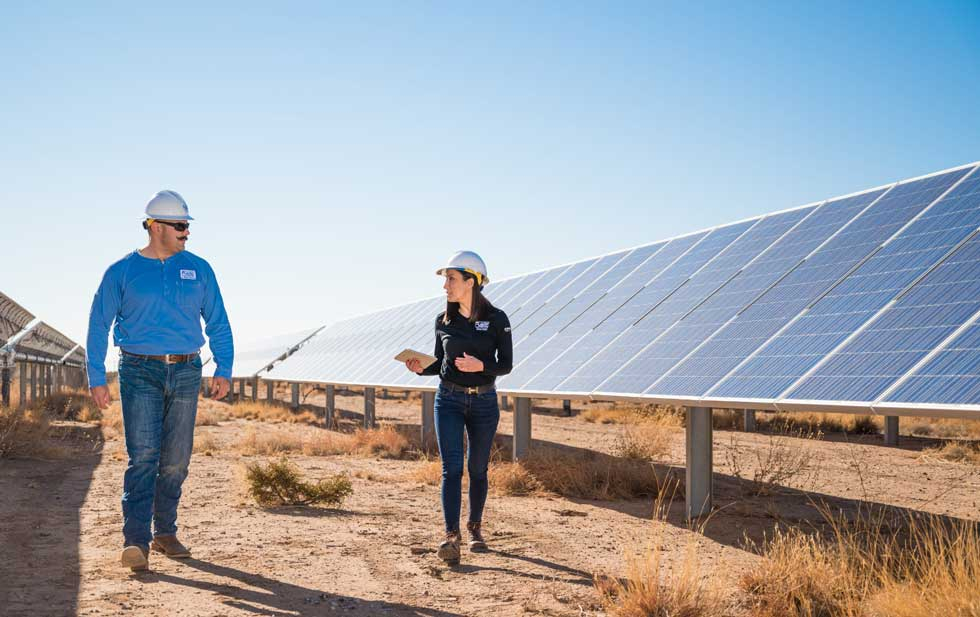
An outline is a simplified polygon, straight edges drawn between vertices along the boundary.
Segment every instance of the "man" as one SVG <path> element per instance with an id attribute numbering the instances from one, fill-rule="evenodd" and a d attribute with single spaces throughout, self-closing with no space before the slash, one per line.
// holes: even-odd
<path id="1" fill-rule="evenodd" d="M 108 268 L 92 303 L 87 342 L 89 384 L 93 398 L 101 410 L 112 402 L 104 374 L 108 332 L 114 321 L 114 344 L 121 349 L 119 379 L 128 460 L 122 496 L 124 547 L 121 562 L 133 570 L 147 570 L 150 548 L 173 558 L 189 557 L 190 552 L 177 538 L 177 507 L 190 460 L 202 366 L 199 351 L 204 342 L 201 327 L 202 315 L 216 365 L 210 396 L 221 399 L 229 392 L 233 355 L 233 337 L 214 272 L 205 260 L 185 250 L 191 218 L 185 201 L 176 191 L 162 190 L 146 205 L 144 225 L 150 239 L 147 246 L 126 256 Z"/>

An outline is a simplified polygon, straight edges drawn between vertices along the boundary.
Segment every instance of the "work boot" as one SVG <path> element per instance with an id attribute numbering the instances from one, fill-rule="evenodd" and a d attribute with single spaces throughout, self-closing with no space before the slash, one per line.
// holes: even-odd
<path id="1" fill-rule="evenodd" d="M 482 535 L 480 522 L 468 522 L 467 527 L 470 537 L 469 547 L 472 552 L 486 552 L 488 549 L 487 545 Z"/>
<path id="2" fill-rule="evenodd" d="M 440 545 L 437 552 L 437 556 L 448 564 L 453 565 L 458 564 L 460 560 L 460 535 L 458 531 L 446 532 L 445 540 Z"/>
<path id="3" fill-rule="evenodd" d="M 148 570 L 148 559 L 149 551 L 146 547 L 138 545 L 130 545 L 125 546 L 121 554 L 121 561 L 122 565 L 128 567 L 133 571 L 144 571 Z"/>
<path id="4" fill-rule="evenodd" d="M 154 537 L 151 546 L 152 550 L 162 553 L 168 557 L 173 558 L 187 558 L 191 556 L 191 551 L 182 544 L 175 535 L 163 535 Z"/>

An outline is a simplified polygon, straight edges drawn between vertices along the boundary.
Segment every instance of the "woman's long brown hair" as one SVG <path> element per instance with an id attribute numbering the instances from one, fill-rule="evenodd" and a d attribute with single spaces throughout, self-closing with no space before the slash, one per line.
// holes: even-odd
<path id="1" fill-rule="evenodd" d="M 468 320 L 471 323 L 481 320 L 486 320 L 490 312 L 494 307 L 490 302 L 482 293 L 482 286 L 477 283 L 474 275 L 468 272 L 459 271 L 464 280 L 473 280 L 474 284 L 472 290 L 471 305 L 471 311 Z M 443 324 L 449 324 L 455 317 L 459 315 L 459 303 L 447 301 L 446 309 L 443 320 Z"/>

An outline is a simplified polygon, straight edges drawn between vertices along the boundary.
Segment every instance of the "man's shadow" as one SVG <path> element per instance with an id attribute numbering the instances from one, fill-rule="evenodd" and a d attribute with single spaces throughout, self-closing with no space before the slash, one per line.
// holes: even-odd
<path id="1" fill-rule="evenodd" d="M 425 607 L 418 607 L 376 600 L 367 600 L 292 584 L 211 562 L 191 558 L 178 561 L 183 565 L 214 576 L 237 581 L 242 585 L 200 580 L 154 571 L 133 575 L 144 583 L 163 582 L 210 592 L 221 598 L 226 605 L 244 611 L 277 617 L 307 617 L 327 615 L 379 615 L 429 617 L 461 617 L 463 615 Z"/>

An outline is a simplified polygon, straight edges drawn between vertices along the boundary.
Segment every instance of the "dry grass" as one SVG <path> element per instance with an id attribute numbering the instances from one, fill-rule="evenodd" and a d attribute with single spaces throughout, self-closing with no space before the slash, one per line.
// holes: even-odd
<path id="1" fill-rule="evenodd" d="M 496 493 L 504 495 L 519 496 L 532 494 L 542 489 L 542 485 L 532 473 L 522 464 L 508 461 L 492 464 L 488 470 L 488 480 L 490 485 Z"/>
<path id="2" fill-rule="evenodd" d="M 534 451 L 526 461 L 509 461 L 506 451 L 498 449 L 492 454 L 488 472 L 489 486 L 495 493 L 506 495 L 526 495 L 538 493 L 551 493 L 567 497 L 596 500 L 634 499 L 640 497 L 659 496 L 670 482 L 659 475 L 651 462 L 618 458 L 589 451 L 571 453 L 546 448 Z M 441 484 L 441 461 L 424 459 L 420 465 L 405 476 L 404 480 L 435 486 Z M 463 475 L 464 488 L 468 480 L 468 474 Z"/>
<path id="3" fill-rule="evenodd" d="M 247 455 L 274 455 L 299 452 L 309 456 L 320 456 L 343 455 L 400 459 L 406 457 L 411 450 L 411 444 L 405 436 L 391 426 L 383 426 L 377 429 L 359 429 L 352 433 L 340 433 L 319 429 L 309 429 L 299 433 L 293 431 L 264 428 L 260 431 L 250 426 L 242 438 L 236 445 L 236 449 L 241 453 Z"/>
<path id="4" fill-rule="evenodd" d="M 959 442 L 949 442 L 940 447 L 926 450 L 923 454 L 925 456 L 952 462 L 980 465 L 980 444 L 975 444 Z"/>
<path id="5" fill-rule="evenodd" d="M 903 431 L 913 435 L 948 439 L 955 438 L 980 439 L 980 420 L 968 420 L 945 418 L 932 418 L 908 417 L 901 420 Z"/>
<path id="6" fill-rule="evenodd" d="M 649 405 L 622 404 L 611 406 L 589 406 L 578 415 L 583 420 L 590 423 L 607 424 L 633 424 L 651 421 L 683 427 L 683 414 L 681 410 L 673 407 L 657 405 Z"/>
<path id="7" fill-rule="evenodd" d="M 198 454 L 202 454 L 206 456 L 211 456 L 220 451 L 219 444 L 212 433 L 206 431 L 196 432 L 194 436 L 193 453 Z"/>
<path id="8" fill-rule="evenodd" d="M 733 475 L 747 483 L 747 493 L 755 495 L 769 495 L 780 485 L 792 482 L 798 485 L 806 485 L 813 477 L 819 466 L 819 456 L 810 447 L 800 447 L 789 438 L 778 436 L 770 436 L 765 447 L 744 444 L 733 434 L 725 454 L 726 462 Z M 819 439 L 820 433 L 801 433 L 795 437 L 806 439 Z"/>
<path id="9" fill-rule="evenodd" d="M 303 480 L 298 468 L 284 457 L 279 460 L 264 465 L 253 463 L 246 466 L 246 477 L 249 495 L 253 497 L 259 505 L 266 506 L 295 505 L 312 505 L 321 504 L 335 507 L 341 505 L 344 499 L 354 492 L 350 479 L 343 475 L 338 475 L 313 483 Z"/>
<path id="10" fill-rule="evenodd" d="M 236 418 L 260 421 L 270 423 L 287 423 L 322 424 L 322 418 L 309 411 L 295 411 L 282 404 L 268 402 L 264 400 L 254 401 L 247 400 L 237 402 L 224 408 L 224 412 L 227 418 Z"/>
<path id="11" fill-rule="evenodd" d="M 625 425 L 622 432 L 615 445 L 615 455 L 628 459 L 643 460 L 656 460 L 665 458 L 670 452 L 670 447 L 675 431 L 683 426 L 681 415 L 670 413 L 663 413 L 644 418 L 637 423 Z"/>
<path id="12" fill-rule="evenodd" d="M 48 416 L 44 409 L 15 409 L 0 407 L 0 459 L 7 458 L 41 456 L 51 454 L 48 439 L 50 432 L 50 424 Z"/>
<path id="13" fill-rule="evenodd" d="M 595 585 L 606 613 L 613 617 L 724 617 L 728 614 L 723 597 L 712 583 L 701 575 L 696 544 L 692 541 L 688 547 L 682 563 L 672 570 L 666 565 L 662 537 L 655 537 L 642 556 L 628 559 L 627 573 L 624 581 L 602 576 L 595 577 Z"/>
<path id="14" fill-rule="evenodd" d="M 980 535 L 977 524 L 971 521 L 952 521 L 931 515 L 907 516 L 900 520 L 878 513 L 858 516 L 854 521 L 827 515 L 830 532 L 827 536 L 811 536 L 797 529 L 777 532 L 764 548 L 766 560 L 742 578 L 741 587 L 751 598 L 750 614 L 756 617 L 815 617 L 819 616 L 874 617 L 882 616 L 923 617 L 938 615 L 957 615 L 968 617 L 980 616 Z"/>
<path id="15" fill-rule="evenodd" d="M 712 578 L 703 574 L 698 555 L 698 536 L 704 528 L 688 536 L 688 543 L 683 557 L 679 564 L 669 564 L 665 547 L 668 543 L 665 534 L 667 513 L 676 494 L 677 484 L 673 483 L 670 491 L 663 491 L 654 501 L 654 532 L 648 542 L 645 550 L 640 556 L 627 556 L 626 578 L 617 579 L 601 574 L 595 574 L 593 581 L 607 615 L 615 617 L 726 617 L 730 614 L 720 585 Z"/>
<path id="16" fill-rule="evenodd" d="M 84 418 L 97 419 L 101 415 L 96 405 L 87 392 L 66 390 L 40 399 L 28 407 L 44 410 L 45 415 L 52 420 L 74 420 L 91 421 Z"/>
<path id="17" fill-rule="evenodd" d="M 211 407 L 199 406 L 195 419 L 195 426 L 216 426 L 222 421 L 226 419 L 225 414 Z"/>
<path id="18" fill-rule="evenodd" d="M 533 477 L 543 490 L 567 497 L 597 500 L 616 500 L 659 495 L 664 483 L 651 463 L 607 456 L 588 451 L 572 454 L 549 449 L 539 449 L 526 460 L 519 463 Z"/>

